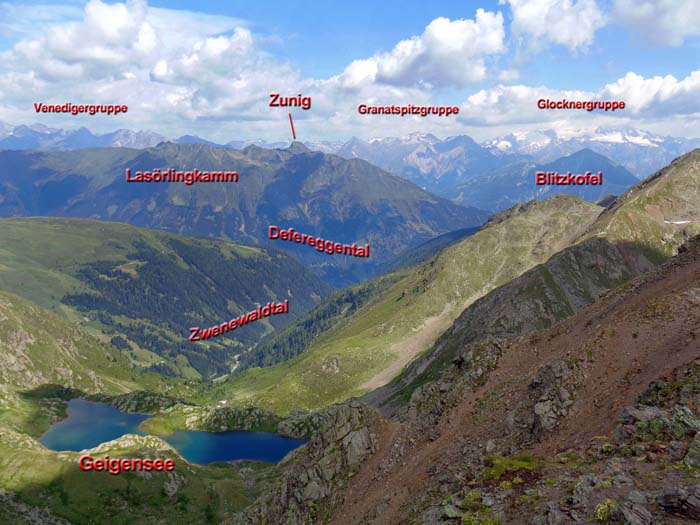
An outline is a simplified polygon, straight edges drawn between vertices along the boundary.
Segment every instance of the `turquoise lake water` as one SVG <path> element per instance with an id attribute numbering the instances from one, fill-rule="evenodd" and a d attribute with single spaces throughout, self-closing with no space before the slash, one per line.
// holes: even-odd
<path id="1" fill-rule="evenodd" d="M 210 432 L 180 430 L 162 438 L 176 449 L 189 462 L 202 465 L 220 461 L 227 461 L 243 459 L 276 462 L 282 459 L 287 453 L 303 444 L 306 440 L 287 438 L 273 433 L 240 431 Z M 127 434 L 147 435 L 138 429 L 138 425 L 151 416 L 140 414 L 131 414 L 123 412 L 107 404 L 79 399 L 73 399 L 68 402 L 67 417 L 51 426 L 49 430 L 37 440 L 48 448 L 57 451 L 78 451 L 94 447 Z"/>

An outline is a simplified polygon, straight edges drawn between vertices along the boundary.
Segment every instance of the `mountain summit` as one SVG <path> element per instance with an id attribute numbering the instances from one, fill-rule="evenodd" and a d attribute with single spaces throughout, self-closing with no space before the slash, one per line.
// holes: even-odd
<path id="1" fill-rule="evenodd" d="M 644 130 L 627 126 L 602 126 L 591 130 L 581 130 L 562 132 L 551 130 L 516 132 L 486 141 L 482 145 L 496 155 L 522 154 L 531 156 L 536 162 L 547 163 L 585 148 L 590 149 L 613 160 L 626 168 L 638 178 L 642 178 L 665 166 L 675 158 L 693 148 L 700 146 L 700 139 L 689 139 L 657 135 Z"/>

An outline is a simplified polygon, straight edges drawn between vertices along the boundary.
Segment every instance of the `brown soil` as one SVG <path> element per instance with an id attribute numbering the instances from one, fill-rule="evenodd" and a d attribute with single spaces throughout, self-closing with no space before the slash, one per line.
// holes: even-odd
<path id="1" fill-rule="evenodd" d="M 559 425 L 528 451 L 532 454 L 550 456 L 566 449 L 587 445 L 594 436 L 611 434 L 622 408 L 633 404 L 652 381 L 671 376 L 674 370 L 700 359 L 700 243 L 696 242 L 692 249 L 651 273 L 606 295 L 571 318 L 547 330 L 505 341 L 503 354 L 483 387 L 465 393 L 459 403 L 442 417 L 435 431 L 428 436 L 407 424 L 393 423 L 390 432 L 385 432 L 378 452 L 350 481 L 336 506 L 331 522 L 339 524 L 395 524 L 405 522 L 411 507 L 427 492 L 439 484 L 441 476 L 459 477 L 467 455 L 481 454 L 486 440 L 508 438 L 504 419 L 509 410 L 528 401 L 528 386 L 542 366 L 560 358 L 576 363 L 577 387 L 569 414 L 560 420 Z"/>

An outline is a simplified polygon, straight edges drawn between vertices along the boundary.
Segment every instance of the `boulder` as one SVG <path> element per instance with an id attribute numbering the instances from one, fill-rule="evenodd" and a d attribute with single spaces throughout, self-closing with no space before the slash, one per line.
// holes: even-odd
<path id="1" fill-rule="evenodd" d="M 666 487 L 662 495 L 657 498 L 658 504 L 666 513 L 684 518 L 685 519 L 700 520 L 700 488 L 695 488 L 694 492 L 689 492 L 681 488 L 671 487 Z"/>

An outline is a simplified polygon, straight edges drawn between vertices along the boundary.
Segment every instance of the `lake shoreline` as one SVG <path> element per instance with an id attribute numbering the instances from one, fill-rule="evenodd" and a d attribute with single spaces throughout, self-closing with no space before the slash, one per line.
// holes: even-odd
<path id="1" fill-rule="evenodd" d="M 247 430 L 202 430 L 178 429 L 165 436 L 151 436 L 162 440 L 173 448 L 188 462 L 199 465 L 208 465 L 212 463 L 248 460 L 276 463 L 293 450 L 306 443 L 307 439 L 286 437 L 276 433 Z M 54 424 L 43 434 L 37 440 L 51 450 L 76 452 L 93 449 L 108 442 L 129 434 L 145 437 L 149 435 L 139 427 L 152 416 L 147 414 L 125 412 L 107 403 L 80 398 L 74 398 L 67 401 L 67 416 Z"/>

